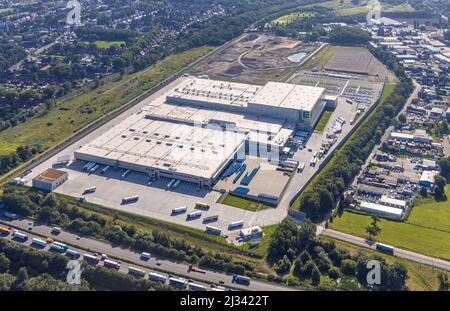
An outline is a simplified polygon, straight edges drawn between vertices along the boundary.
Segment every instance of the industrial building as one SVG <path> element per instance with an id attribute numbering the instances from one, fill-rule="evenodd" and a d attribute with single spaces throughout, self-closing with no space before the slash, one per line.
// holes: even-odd
<path id="1" fill-rule="evenodd" d="M 47 191 L 52 191 L 65 182 L 68 178 L 68 173 L 66 172 L 50 168 L 48 169 L 37 176 L 32 180 L 32 186 L 39 189 Z"/>
<path id="2" fill-rule="evenodd" d="M 313 127 L 318 120 L 326 104 L 323 88 L 271 82 L 264 86 L 218 81 L 189 77 L 171 90 L 92 141 L 75 152 L 75 159 L 146 173 L 150 177 L 176 179 L 204 186 L 211 187 L 234 159 L 251 155 L 271 159 L 279 156 L 279 150 L 283 148 L 296 129 Z"/>
<path id="3" fill-rule="evenodd" d="M 396 208 L 392 207 L 365 201 L 362 201 L 360 205 L 361 210 L 366 212 L 378 214 L 383 216 L 387 216 L 398 219 L 401 219 L 403 215 L 404 210 L 400 208 Z"/>

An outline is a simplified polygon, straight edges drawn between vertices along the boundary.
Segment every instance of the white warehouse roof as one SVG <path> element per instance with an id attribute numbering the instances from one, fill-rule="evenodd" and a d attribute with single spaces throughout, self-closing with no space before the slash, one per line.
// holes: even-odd
<path id="1" fill-rule="evenodd" d="M 302 85 L 299 85 L 276 82 L 268 82 L 257 94 L 257 95 L 252 98 L 251 103 L 255 104 L 294 109 L 306 111 L 312 111 L 317 102 L 322 98 L 325 88 Z"/>
<path id="2" fill-rule="evenodd" d="M 361 210 L 365 210 L 364 211 L 376 213 L 383 214 L 396 217 L 401 218 L 403 213 L 403 210 L 399 208 L 395 208 L 374 203 L 363 201 L 361 203 Z"/>
<path id="3" fill-rule="evenodd" d="M 386 196 L 382 196 L 380 200 L 380 203 L 383 203 L 389 205 L 397 206 L 402 208 L 403 210 L 406 206 L 406 201 L 402 200 L 400 200 L 392 198 Z"/>

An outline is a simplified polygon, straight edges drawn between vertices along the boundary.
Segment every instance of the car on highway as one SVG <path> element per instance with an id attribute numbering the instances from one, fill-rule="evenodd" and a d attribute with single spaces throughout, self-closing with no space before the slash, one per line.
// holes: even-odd
<path id="1" fill-rule="evenodd" d="M 226 283 L 222 280 L 219 280 L 219 284 L 223 285 L 224 284 Z"/>
<path id="2" fill-rule="evenodd" d="M 46 242 L 49 243 L 49 244 L 54 242 L 53 238 L 49 237 L 47 237 Z"/>
<path id="3" fill-rule="evenodd" d="M 104 254 L 103 255 L 102 253 L 101 258 L 102 261 L 108 259 L 108 255 Z"/>

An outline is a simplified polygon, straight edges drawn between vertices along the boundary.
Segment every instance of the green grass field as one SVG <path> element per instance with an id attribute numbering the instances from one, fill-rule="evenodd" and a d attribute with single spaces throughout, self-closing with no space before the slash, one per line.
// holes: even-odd
<path id="1" fill-rule="evenodd" d="M 323 133 L 324 130 L 333 112 L 334 111 L 330 111 L 326 110 L 327 111 L 324 111 L 321 117 L 316 125 L 314 129 L 314 132 Z"/>
<path id="2" fill-rule="evenodd" d="M 246 251 L 257 257 L 263 258 L 267 255 L 267 251 L 270 243 L 271 238 L 275 231 L 278 226 L 279 225 L 270 225 L 272 226 L 267 226 L 262 228 L 264 233 L 264 235 L 259 244 L 255 245 L 252 245 L 248 242 L 245 243 L 241 248 Z"/>
<path id="3" fill-rule="evenodd" d="M 297 20 L 309 17 L 311 17 L 315 16 L 315 13 L 313 12 L 295 12 L 280 17 L 276 19 L 271 22 L 272 25 L 282 25 L 289 24 Z"/>
<path id="4" fill-rule="evenodd" d="M 445 192 L 448 199 L 447 201 L 443 201 L 437 202 L 433 197 L 429 197 L 425 199 L 418 200 L 411 213 L 408 219 L 408 223 L 429 228 L 445 231 L 450 233 L 450 184 L 446 185 Z"/>
<path id="5" fill-rule="evenodd" d="M 95 41 L 93 42 L 97 47 L 98 48 L 109 48 L 113 46 L 119 46 L 126 45 L 126 42 L 124 41 Z"/>
<path id="6" fill-rule="evenodd" d="M 408 278 L 406 285 L 410 290 L 421 291 L 438 291 L 439 283 L 437 275 L 440 270 L 427 265 L 396 257 L 370 249 L 361 247 L 342 241 L 326 237 L 320 237 L 321 240 L 333 241 L 337 247 L 346 248 L 352 255 L 361 252 L 370 256 L 375 255 L 382 257 L 390 264 L 397 262 L 403 264 L 408 270 Z"/>
<path id="7" fill-rule="evenodd" d="M 304 69 L 323 68 L 326 64 L 340 47 L 331 45 L 326 45 L 319 51 L 313 56 L 305 62 L 302 66 Z"/>
<path id="8" fill-rule="evenodd" d="M 262 203 L 250 200 L 233 195 L 228 193 L 224 193 L 218 200 L 217 203 L 228 205 L 239 208 L 251 211 L 256 211 L 265 209 L 272 208 L 272 206 Z"/>
<path id="9" fill-rule="evenodd" d="M 328 8 L 335 9 L 337 14 L 341 16 L 348 16 L 360 14 L 365 14 L 369 12 L 369 10 L 367 7 L 367 0 L 360 1 L 360 4 L 356 6 L 352 5 L 351 0 L 343 0 L 342 5 L 340 0 L 332 0 L 324 2 L 306 5 L 302 8 L 306 8 L 316 6 L 324 7 Z M 381 4 L 382 13 L 399 12 L 414 12 L 415 10 L 410 4 L 406 4 L 395 5 Z"/>
<path id="10" fill-rule="evenodd" d="M 51 147 L 60 142 L 107 113 L 123 105 L 140 94 L 146 91 L 177 72 L 203 55 L 211 51 L 213 47 L 201 47 L 178 54 L 172 55 L 140 72 L 125 75 L 120 79 L 111 79 L 96 89 L 79 92 L 75 92 L 68 97 L 58 100 L 52 109 L 44 115 L 34 117 L 21 124 L 0 133 L 0 155 L 10 153 L 20 146 L 40 144 L 46 147 Z"/>
<path id="11" fill-rule="evenodd" d="M 381 231 L 375 240 L 401 248 L 431 256 L 450 260 L 450 201 L 438 202 L 431 198 L 421 202 L 414 207 L 407 222 L 399 222 L 382 219 L 380 222 Z M 331 228 L 340 231 L 363 237 L 367 236 L 365 229 L 369 224 L 371 220 L 371 216 L 358 214 L 346 211 L 340 217 L 336 217 L 331 225 Z M 450 185 L 446 185 L 446 194 L 450 199 Z"/>

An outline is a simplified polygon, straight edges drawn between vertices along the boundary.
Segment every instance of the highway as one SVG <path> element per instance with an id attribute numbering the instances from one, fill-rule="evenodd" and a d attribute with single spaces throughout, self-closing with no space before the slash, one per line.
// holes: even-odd
<path id="1" fill-rule="evenodd" d="M 155 272 L 162 272 L 209 284 L 214 284 L 240 290 L 259 291 L 278 291 L 295 290 L 281 285 L 255 280 L 253 278 L 250 285 L 246 286 L 232 283 L 230 275 L 205 269 L 207 273 L 189 272 L 189 264 L 184 262 L 176 262 L 153 256 L 147 261 L 140 260 L 140 253 L 119 247 L 115 247 L 105 242 L 83 237 L 64 231 L 57 235 L 51 234 L 52 228 L 48 226 L 39 224 L 26 219 L 12 220 L 1 218 L 0 224 L 17 229 L 29 235 L 28 241 L 31 241 L 31 234 L 41 238 L 51 237 L 56 241 L 62 242 L 70 246 L 81 253 L 90 253 L 107 254 L 110 258 L 114 258 L 123 261 L 121 271 L 127 273 L 129 265 L 141 268 L 149 269 Z"/>
<path id="2" fill-rule="evenodd" d="M 395 248 L 394 252 L 394 256 L 395 256 L 431 266 L 449 271 L 450 271 L 450 262 L 416 253 L 409 251 Z M 360 246 L 375 249 L 375 243 L 371 243 L 367 240 L 363 238 L 358 237 L 330 229 L 323 229 L 320 234 L 326 236 L 347 242 Z"/>

